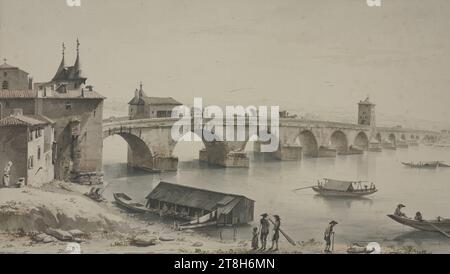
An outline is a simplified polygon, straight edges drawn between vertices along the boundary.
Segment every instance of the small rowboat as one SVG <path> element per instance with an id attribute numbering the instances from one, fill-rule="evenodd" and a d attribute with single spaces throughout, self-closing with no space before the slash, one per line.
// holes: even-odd
<path id="1" fill-rule="evenodd" d="M 420 230 L 425 231 L 438 232 L 442 233 L 448 237 L 446 233 L 450 233 L 450 219 L 444 219 L 442 218 L 434 220 L 417 220 L 405 217 L 392 214 L 386 216 L 401 224 Z"/>
<path id="2" fill-rule="evenodd" d="M 450 167 L 450 165 L 448 165 L 442 162 L 438 161 L 432 161 L 430 162 L 422 162 L 416 163 L 412 162 L 406 163 L 408 162 L 402 162 L 403 165 L 413 168 L 419 168 L 434 169 L 440 167 Z"/>
<path id="3" fill-rule="evenodd" d="M 154 213 L 154 211 L 150 209 L 146 208 L 144 204 L 136 202 L 133 201 L 130 197 L 123 193 L 113 193 L 113 194 L 116 204 L 125 209 L 132 212 L 139 213 Z"/>
<path id="4" fill-rule="evenodd" d="M 352 197 L 360 197 L 372 194 L 378 191 L 375 186 L 371 183 L 371 187 L 363 187 L 361 181 L 346 181 L 330 179 L 325 178 L 322 183 L 319 181 L 317 186 L 313 186 L 312 189 L 320 195 L 327 196 Z"/>

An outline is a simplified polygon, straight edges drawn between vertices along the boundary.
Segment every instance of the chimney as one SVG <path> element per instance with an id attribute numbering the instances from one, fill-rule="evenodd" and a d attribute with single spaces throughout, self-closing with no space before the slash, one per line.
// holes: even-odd
<path id="1" fill-rule="evenodd" d="M 138 89 L 136 89 L 135 92 L 135 97 L 141 97 L 139 96 L 140 94 L 140 93 Z"/>
<path id="2" fill-rule="evenodd" d="M 28 88 L 29 90 L 33 90 L 33 79 L 31 76 L 28 80 Z"/>

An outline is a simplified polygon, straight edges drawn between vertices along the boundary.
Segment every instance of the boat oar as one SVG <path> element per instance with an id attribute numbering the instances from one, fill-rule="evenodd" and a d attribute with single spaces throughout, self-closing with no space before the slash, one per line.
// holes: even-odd
<path id="1" fill-rule="evenodd" d="M 307 186 L 309 187 L 304 187 L 291 190 L 294 191 L 305 189 L 312 188 L 315 186 Z"/>
<path id="2" fill-rule="evenodd" d="M 280 228 L 279 229 L 279 230 L 281 233 L 291 245 L 296 246 L 296 244 L 294 240 L 290 237 Z M 273 220 L 269 218 L 270 222 L 273 224 L 275 224 Z"/>
<path id="3" fill-rule="evenodd" d="M 450 235 L 448 234 L 444 231 L 439 228 L 435 225 L 431 223 L 424 220 L 424 222 L 428 224 L 438 231 L 439 232 L 448 238 L 450 238 Z"/>

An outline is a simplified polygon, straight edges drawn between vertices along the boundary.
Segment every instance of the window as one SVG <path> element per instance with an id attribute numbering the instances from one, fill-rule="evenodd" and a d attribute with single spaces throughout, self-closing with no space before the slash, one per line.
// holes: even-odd
<path id="1" fill-rule="evenodd" d="M 30 156 L 28 160 L 28 168 L 31 169 L 33 168 L 33 156 Z"/>
<path id="2" fill-rule="evenodd" d="M 6 72 L 4 72 L 4 77 L 7 77 L 8 73 Z"/>
<path id="3" fill-rule="evenodd" d="M 72 108 L 72 104 L 70 102 L 66 102 L 65 106 L 66 110 L 71 110 Z"/>
<path id="4" fill-rule="evenodd" d="M 32 141 L 33 139 L 33 132 L 31 129 L 29 132 L 29 141 Z"/>
<path id="5" fill-rule="evenodd" d="M 8 81 L 3 81 L 2 84 L 2 89 L 9 89 L 9 85 Z"/>
<path id="6" fill-rule="evenodd" d="M 37 155 L 37 159 L 40 160 L 41 158 L 41 150 L 40 146 L 38 146 Z"/>

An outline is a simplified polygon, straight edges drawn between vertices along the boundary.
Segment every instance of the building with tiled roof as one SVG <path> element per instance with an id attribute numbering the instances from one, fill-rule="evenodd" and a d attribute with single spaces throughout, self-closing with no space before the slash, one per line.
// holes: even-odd
<path id="1" fill-rule="evenodd" d="M 29 77 L 27 72 L 22 70 L 15 66 L 6 63 L 7 59 L 4 59 L 4 63 L 0 65 L 0 90 L 17 89 L 30 89 L 32 85 L 32 78 Z"/>
<path id="2" fill-rule="evenodd" d="M 54 156 L 53 152 L 54 146 L 54 122 L 45 116 L 37 115 L 25 115 L 19 110 L 15 110 L 15 113 L 0 120 L 0 166 L 2 170 L 9 165 L 8 177 L 3 186 L 9 187 L 13 187 L 19 183 L 29 185 L 38 186 L 48 182 L 54 179 Z"/>
<path id="3" fill-rule="evenodd" d="M 154 118 L 158 118 L 171 117 L 172 112 L 173 108 L 182 104 L 173 98 L 171 97 L 151 97 L 147 96 L 143 90 L 142 84 L 141 82 L 140 89 L 135 91 L 135 95 L 129 102 L 129 115 L 130 119 Z"/>
<path id="4" fill-rule="evenodd" d="M 28 73 L 24 72 L 26 76 L 20 79 L 23 83 L 19 85 L 15 83 L 11 86 L 11 82 L 0 90 L 0 119 L 4 118 L 4 123 L 21 124 L 20 119 L 10 117 L 16 110 L 20 109 L 25 117 L 46 117 L 54 121 L 54 131 L 56 143 L 54 177 L 60 180 L 78 181 L 82 183 L 94 183 L 101 182 L 102 170 L 102 147 L 103 141 L 102 134 L 103 102 L 105 98 L 94 90 L 93 86 L 86 85 L 87 79 L 82 69 L 80 54 L 80 44 L 77 39 L 77 49 L 75 62 L 73 66 L 65 66 L 65 49 L 63 45 L 62 61 L 50 81 L 32 84 L 28 80 Z M 3 67 L 5 71 L 21 70 L 5 63 Z M 87 178 L 85 174 L 91 174 Z"/>

